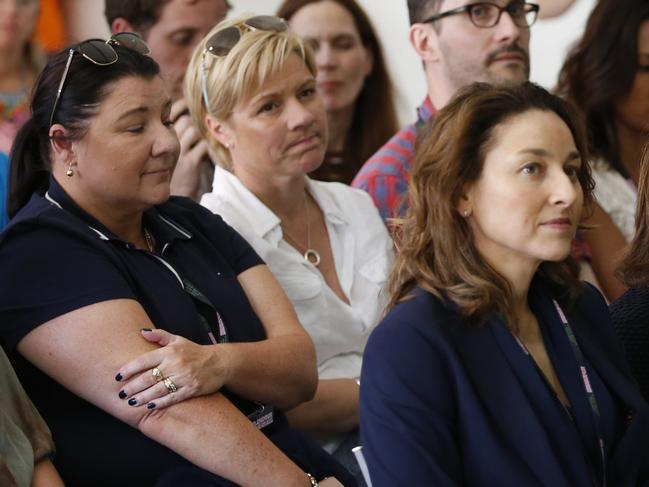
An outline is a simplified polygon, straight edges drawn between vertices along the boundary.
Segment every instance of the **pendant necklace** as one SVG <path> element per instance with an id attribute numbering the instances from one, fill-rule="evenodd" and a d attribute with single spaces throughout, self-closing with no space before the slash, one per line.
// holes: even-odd
<path id="1" fill-rule="evenodd" d="M 310 224 L 309 211 L 306 191 L 305 190 L 304 198 L 304 202 L 306 221 L 306 228 L 307 246 L 306 250 L 303 254 L 304 260 L 308 262 L 317 267 L 318 267 L 321 261 L 321 257 L 318 251 L 311 247 L 310 230 Z M 291 237 L 284 231 L 283 234 L 290 242 L 294 247 L 302 247 L 302 245 L 299 245 L 296 240 Z"/>

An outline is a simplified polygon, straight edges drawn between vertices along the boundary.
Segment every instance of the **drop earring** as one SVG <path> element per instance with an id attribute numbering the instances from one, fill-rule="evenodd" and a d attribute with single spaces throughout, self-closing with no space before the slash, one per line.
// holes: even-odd
<path id="1" fill-rule="evenodd" d="M 66 175 L 69 179 L 70 178 L 74 175 L 74 172 L 72 168 L 72 162 L 69 162 L 67 172 L 66 170 Z"/>

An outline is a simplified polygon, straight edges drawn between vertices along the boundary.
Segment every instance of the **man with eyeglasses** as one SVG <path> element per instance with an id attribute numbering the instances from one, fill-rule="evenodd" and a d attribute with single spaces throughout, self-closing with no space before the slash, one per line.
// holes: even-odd
<path id="1" fill-rule="evenodd" d="M 493 83 L 522 82 L 528 79 L 530 70 L 529 53 L 530 26 L 535 22 L 540 6 L 520 0 L 493 0 L 489 3 L 463 0 L 408 0 L 410 23 L 409 38 L 413 47 L 423 62 L 427 85 L 427 97 L 418 110 L 418 118 L 415 124 L 408 125 L 394 136 L 373 156 L 363 166 L 351 184 L 355 187 L 363 189 L 371 195 L 384 220 L 403 215 L 408 207 L 407 192 L 408 178 L 414 154 L 415 141 L 419 131 L 453 96 L 458 90 L 476 81 Z"/>
<path id="2" fill-rule="evenodd" d="M 160 66 L 161 75 L 174 102 L 171 115 L 181 146 L 180 156 L 172 177 L 171 186 L 172 194 L 190 197 L 197 201 L 203 193 L 211 187 L 213 168 L 206 141 L 202 138 L 189 117 L 186 103 L 183 97 L 183 83 L 185 72 L 195 46 L 215 25 L 225 18 L 230 6 L 227 0 L 105 0 L 105 16 L 112 33 L 129 31 L 139 33 L 151 49 L 151 55 Z"/>

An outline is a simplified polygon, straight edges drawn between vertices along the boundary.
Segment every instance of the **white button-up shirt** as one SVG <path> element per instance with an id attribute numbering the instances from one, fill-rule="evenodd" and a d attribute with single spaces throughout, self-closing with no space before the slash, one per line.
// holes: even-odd
<path id="1" fill-rule="evenodd" d="M 370 197 L 364 192 L 339 183 L 321 182 L 307 179 L 309 192 L 323 212 L 329 237 L 336 270 L 341 286 L 350 303 L 346 304 L 331 289 L 316 266 L 306 261 L 300 253 L 284 240 L 279 218 L 237 179 L 233 174 L 222 168 L 216 166 L 212 192 L 202 196 L 201 204 L 218 214 L 247 240 L 267 264 L 292 302 L 300 321 L 315 343 L 320 379 L 359 377 L 363 351 L 368 335 L 381 316 L 388 298 L 384 287 L 393 259 L 393 246 L 392 241 Z"/>

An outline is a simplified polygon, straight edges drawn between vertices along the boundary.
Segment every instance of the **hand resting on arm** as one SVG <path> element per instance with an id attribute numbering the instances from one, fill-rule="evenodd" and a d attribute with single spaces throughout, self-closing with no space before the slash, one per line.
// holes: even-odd
<path id="1" fill-rule="evenodd" d="M 156 347 L 139 336 L 140 328 L 153 326 L 143 309 L 135 300 L 117 299 L 86 306 L 57 317 L 31 331 L 18 344 L 19 352 L 38 367 L 71 391 L 181 455 L 197 466 L 242 485 L 268 485 L 309 486 L 305 474 L 295 465 L 244 417 L 224 396 L 218 393 L 190 399 L 161 410 L 131 407 L 117 396 L 121 384 L 115 381 L 114 372 L 120 365 Z M 213 452 L 228 452 L 225 456 Z"/>
<path id="2" fill-rule="evenodd" d="M 245 343 L 228 343 L 212 345 L 199 345 L 183 338 L 157 329 L 141 333 L 145 339 L 161 347 L 140 356 L 117 369 L 122 378 L 123 399 L 135 400 L 135 405 L 144 406 L 153 402 L 158 409 L 190 398 L 215 392 L 225 385 L 231 390 L 245 398 L 267 404 L 271 404 L 280 409 L 289 409 L 312 397 L 317 383 L 317 372 L 315 364 L 315 351 L 311 340 L 298 321 L 295 312 L 284 292 L 266 266 L 260 265 L 249 269 L 240 274 L 238 278 L 250 303 L 263 324 L 268 339 L 259 342 Z M 157 382 L 150 372 L 155 366 L 166 376 L 171 377 L 177 388 L 177 393 L 168 394 L 163 382 Z"/>

